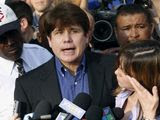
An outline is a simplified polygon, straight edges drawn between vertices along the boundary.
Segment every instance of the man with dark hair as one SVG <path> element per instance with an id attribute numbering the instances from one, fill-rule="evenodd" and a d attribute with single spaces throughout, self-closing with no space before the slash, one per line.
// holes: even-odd
<path id="1" fill-rule="evenodd" d="M 20 27 L 18 19 L 15 14 L 11 8 L 4 4 L 0 4 L 0 16 L 1 14 L 0 23 L 0 97 L 1 95 L 0 104 L 0 119 L 3 120 L 7 120 L 11 117 L 13 113 L 14 103 L 14 94 L 15 84 L 16 78 L 29 71 L 37 67 L 46 62 L 53 57 L 52 56 L 46 49 L 36 45 L 26 44 L 25 43 L 24 45 L 22 36 L 20 32 Z"/>
<path id="2" fill-rule="evenodd" d="M 153 33 L 155 24 L 151 13 L 148 9 L 144 8 L 140 5 L 136 4 L 128 4 L 126 5 L 121 5 L 117 10 L 117 12 L 115 18 L 115 23 L 114 30 L 118 44 L 120 45 L 118 46 L 122 46 L 130 42 L 132 42 L 136 40 L 147 40 L 153 38 L 152 36 L 154 36 Z M 114 47 L 105 50 L 101 52 L 105 54 L 111 53 L 115 53 L 116 55 L 119 50 L 119 47 Z"/>
<path id="3" fill-rule="evenodd" d="M 119 46 L 124 45 L 129 42 L 131 42 L 135 40 L 146 40 L 151 39 L 154 28 L 154 23 L 153 18 L 151 12 L 147 9 L 146 9 L 139 5 L 134 4 L 130 4 L 128 5 L 123 5 L 118 8 L 117 13 L 115 20 L 115 31 L 118 42 L 121 45 Z"/>
<path id="4" fill-rule="evenodd" d="M 27 106 L 26 113 L 33 112 L 35 108 L 40 101 L 44 99 L 48 101 L 52 105 L 52 109 L 56 105 L 60 103 L 63 98 L 65 98 L 71 101 L 80 93 L 83 92 L 88 93 L 92 98 L 92 103 L 90 104 L 97 105 L 103 107 L 109 106 L 114 107 L 114 98 L 111 91 L 115 87 L 116 83 L 114 74 L 115 56 L 109 55 L 105 55 L 87 52 L 85 50 L 88 45 L 89 41 L 89 21 L 87 16 L 85 12 L 79 7 L 75 5 L 70 3 L 65 2 L 58 5 L 46 13 L 45 28 L 46 34 L 49 42 L 49 46 L 51 47 L 55 57 L 43 65 L 21 77 L 17 79 L 16 83 L 15 94 L 15 100 L 17 100 L 26 103 Z"/>
<path id="5" fill-rule="evenodd" d="M 21 32 L 24 40 L 24 42 L 28 43 L 32 43 L 39 44 L 37 40 L 35 39 L 34 38 L 34 28 L 32 26 L 33 19 L 33 15 L 31 7 L 26 3 L 23 1 L 15 1 L 11 2 L 7 4 L 15 13 L 19 20 L 21 28 Z"/>

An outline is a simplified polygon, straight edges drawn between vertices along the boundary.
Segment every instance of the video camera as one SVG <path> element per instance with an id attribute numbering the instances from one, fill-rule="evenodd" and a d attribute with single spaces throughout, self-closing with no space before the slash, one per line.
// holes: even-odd
<path id="1" fill-rule="evenodd" d="M 104 50 L 110 48 L 117 47 L 119 46 L 115 35 L 114 28 L 114 24 L 115 20 L 114 19 L 116 15 L 116 9 L 120 6 L 124 4 L 139 4 L 146 8 L 151 8 L 151 2 L 150 0 L 97 0 L 96 5 L 95 7 L 92 6 L 92 13 L 94 17 L 95 21 L 95 25 L 94 29 L 91 43 L 94 49 L 97 50 Z M 98 3 L 98 1 L 102 1 Z M 112 1 L 112 4 L 110 4 L 111 2 Z"/>
<path id="2" fill-rule="evenodd" d="M 95 6 L 97 7 L 91 7 L 96 9 L 92 9 L 92 13 L 95 20 L 95 24 L 93 34 L 91 43 L 95 51 L 96 50 L 104 50 L 108 48 L 118 47 L 118 45 L 115 34 L 114 29 L 114 19 L 116 14 L 116 10 L 113 10 L 113 9 L 109 7 L 109 3 L 108 0 L 93 0 L 96 1 L 96 6 L 98 1 L 99 1 L 99 7 Z M 121 2 L 118 2 L 118 6 L 120 3 Z M 92 5 L 94 5 L 93 3 L 92 1 Z"/>
<path id="3" fill-rule="evenodd" d="M 99 10 L 101 11 L 96 11 L 93 15 L 95 20 L 95 24 L 93 33 L 92 40 L 91 42 L 95 50 L 104 50 L 108 48 L 115 47 L 117 47 L 118 46 L 114 31 L 114 18 L 116 14 L 117 13 L 110 10 Z"/>

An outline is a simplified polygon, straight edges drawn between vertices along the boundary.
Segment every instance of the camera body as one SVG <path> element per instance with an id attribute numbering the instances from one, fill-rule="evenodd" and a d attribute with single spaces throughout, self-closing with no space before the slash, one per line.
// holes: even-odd
<path id="1" fill-rule="evenodd" d="M 92 38 L 92 42 L 91 42 L 93 46 L 94 49 L 97 50 L 104 50 L 108 48 L 117 47 L 118 45 L 115 34 L 114 29 L 114 20 L 116 13 L 115 11 L 107 10 L 104 10 L 100 11 L 95 11 L 97 12 L 93 14 L 95 20 L 95 24 Z"/>

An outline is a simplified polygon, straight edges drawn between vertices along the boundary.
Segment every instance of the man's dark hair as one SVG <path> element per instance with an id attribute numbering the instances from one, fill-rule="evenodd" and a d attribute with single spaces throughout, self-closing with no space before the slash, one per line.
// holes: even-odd
<path id="1" fill-rule="evenodd" d="M 152 22 L 153 24 L 153 18 L 151 13 L 148 9 L 144 8 L 140 5 L 136 4 L 127 4 L 129 5 L 124 5 L 120 6 L 117 10 L 117 13 L 115 19 L 115 27 L 117 27 L 117 18 L 120 16 L 132 15 L 137 14 L 144 14 L 144 16 L 146 16 L 147 23 L 151 24 Z"/>
<path id="2" fill-rule="evenodd" d="M 48 11 L 46 15 L 46 19 L 44 24 L 45 28 L 44 28 L 46 32 L 46 35 L 49 36 L 50 34 L 56 27 L 63 30 L 64 28 L 69 27 L 72 25 L 76 25 L 81 26 L 83 30 L 85 35 L 88 33 L 89 29 L 89 20 L 87 14 L 79 7 L 71 3 L 67 2 L 63 2 L 63 3 L 58 4 L 56 7 Z"/>
<path id="3" fill-rule="evenodd" d="M 7 5 L 13 10 L 18 18 L 18 19 L 25 18 L 26 18 L 30 26 L 31 24 L 32 26 L 33 17 L 32 10 L 30 6 L 26 3 L 23 1 L 12 1 L 14 2 L 9 2 Z"/>

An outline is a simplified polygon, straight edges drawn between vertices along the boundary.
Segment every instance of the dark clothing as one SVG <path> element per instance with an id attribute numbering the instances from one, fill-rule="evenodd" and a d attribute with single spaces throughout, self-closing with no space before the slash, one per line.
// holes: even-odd
<path id="1" fill-rule="evenodd" d="M 15 94 L 15 100 L 17 100 L 25 103 L 27 106 L 25 113 L 28 113 L 33 112 L 36 106 L 40 101 L 45 99 L 46 100 L 50 102 L 52 106 L 53 109 L 55 105 L 56 105 L 60 103 L 62 99 L 62 96 L 59 83 L 55 65 L 55 59 L 54 57 L 46 63 L 36 69 L 33 70 L 29 72 L 23 76 L 17 79 L 16 83 Z M 86 63 L 88 78 L 89 89 L 89 93 L 92 98 L 92 105 L 97 105 L 103 108 L 107 106 L 114 107 L 115 103 L 114 97 L 112 95 L 112 90 L 116 87 L 117 83 L 115 79 L 114 70 L 115 72 L 115 63 L 116 57 L 112 55 L 104 55 L 93 53 L 86 53 Z"/>

